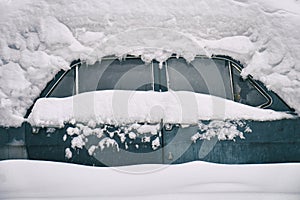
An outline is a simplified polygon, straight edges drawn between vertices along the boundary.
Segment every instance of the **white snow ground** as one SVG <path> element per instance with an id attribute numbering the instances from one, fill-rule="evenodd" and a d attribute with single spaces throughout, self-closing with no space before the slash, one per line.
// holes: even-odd
<path id="1" fill-rule="evenodd" d="M 197 54 L 225 54 L 241 61 L 246 67 L 242 74 L 251 73 L 256 78 L 264 82 L 268 87 L 276 92 L 291 106 L 300 112 L 300 2 L 296 0 L 279 1 L 275 0 L 226 0 L 205 0 L 201 1 L 185 0 L 150 1 L 144 0 L 129 1 L 123 0 L 112 1 L 108 0 L 89 0 L 85 1 L 73 0 L 68 1 L 48 0 L 35 1 L 31 0 L 1 0 L 0 6 L 0 125 L 11 126 L 17 126 L 21 124 L 24 114 L 49 80 L 61 69 L 67 69 L 72 60 L 80 58 L 92 63 L 104 56 L 114 54 L 118 56 L 122 56 L 127 54 L 142 55 L 144 60 L 150 60 L 154 58 L 160 61 L 167 59 L 173 52 L 190 60 Z"/>
<path id="2" fill-rule="evenodd" d="M 50 162 L 14 160 L 0 162 L 0 199 L 23 199 L 30 200 L 45 199 L 54 200 L 77 199 L 81 200 L 98 199 L 154 199 L 158 200 L 173 199 L 191 199 L 222 200 L 226 199 L 235 200 L 251 200 L 255 199 L 264 200 L 300 200 L 300 164 L 279 164 L 257 165 L 227 165 L 213 164 L 202 162 L 194 162 L 185 164 L 168 166 L 164 165 L 141 165 L 112 168 L 100 168 Z"/>

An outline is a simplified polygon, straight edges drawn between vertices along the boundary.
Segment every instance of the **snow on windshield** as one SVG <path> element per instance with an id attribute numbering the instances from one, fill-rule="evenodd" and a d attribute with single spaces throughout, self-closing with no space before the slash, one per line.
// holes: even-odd
<path id="1" fill-rule="evenodd" d="M 128 54 L 139 55 L 147 62 L 153 59 L 164 61 L 173 53 L 182 56 L 188 60 L 192 60 L 196 54 L 208 55 L 217 54 L 228 55 L 242 62 L 246 66 L 243 75 L 250 73 L 280 95 L 290 106 L 300 112 L 300 47 L 300 14 L 300 1 L 290 0 L 280 2 L 273 0 L 262 1 L 216 0 L 193 1 L 189 0 L 179 1 L 168 0 L 163 2 L 157 0 L 149 2 L 145 0 L 129 1 L 122 0 L 114 1 L 107 0 L 99 1 L 94 0 L 82 1 L 73 0 L 64 2 L 48 0 L 37 1 L 31 0 L 0 1 L 0 125 L 20 125 L 27 110 L 44 87 L 60 69 L 67 69 L 72 61 L 79 58 L 91 64 L 107 55 L 116 55 L 120 57 Z"/>

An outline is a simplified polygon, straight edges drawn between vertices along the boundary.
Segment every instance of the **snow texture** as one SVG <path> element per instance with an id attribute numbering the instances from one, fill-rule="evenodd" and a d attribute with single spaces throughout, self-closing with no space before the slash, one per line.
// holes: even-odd
<path id="1" fill-rule="evenodd" d="M 299 191 L 300 181 L 300 164 L 296 163 L 291 164 L 245 165 L 226 165 L 201 162 L 194 162 L 178 165 L 141 165 L 111 168 L 101 168 L 50 162 L 36 161 L 13 160 L 0 162 L 0 199 L 42 199 L 53 200 L 82 199 L 91 200 L 102 199 L 123 200 L 154 199 L 159 200 L 184 199 L 199 200 L 197 199 L 216 200 L 238 200 L 242 199 L 249 200 L 257 199 L 262 200 L 299 200 L 300 195 Z"/>
<path id="2" fill-rule="evenodd" d="M 220 120 L 233 119 L 256 120 L 260 121 L 277 120 L 287 118 L 293 118 L 293 116 L 284 112 L 277 112 L 272 110 L 253 107 L 210 95 L 182 91 L 178 92 L 172 91 L 160 93 L 156 92 L 109 90 L 101 91 L 83 93 L 72 97 L 60 98 L 40 98 L 36 103 L 28 119 L 31 125 L 39 127 L 62 127 L 67 123 L 74 121 L 87 124 L 92 120 L 97 124 L 130 124 L 138 122 L 143 123 L 160 123 L 162 119 L 164 123 L 185 124 L 198 124 L 198 120 L 210 120 L 215 119 Z M 137 129 L 139 133 L 150 132 L 155 135 L 160 126 L 141 126 L 135 123 L 132 128 Z M 68 128 L 68 135 L 78 134 L 78 128 Z M 152 111 L 154 107 L 156 112 Z"/>
<path id="3" fill-rule="evenodd" d="M 115 139 L 116 137 L 120 139 L 121 143 L 125 145 L 125 148 L 128 148 L 128 141 L 131 143 L 136 139 L 141 139 L 142 143 L 149 143 L 151 142 L 152 150 L 157 150 L 160 146 L 160 141 L 158 137 L 157 137 L 151 141 L 151 134 L 152 135 L 160 135 L 161 125 L 159 124 L 140 124 L 136 123 L 116 126 L 109 125 L 105 125 L 101 124 L 97 126 L 91 126 L 91 123 L 87 123 L 90 125 L 85 125 L 80 123 L 76 123 L 74 128 L 72 127 L 68 127 L 66 133 L 63 138 L 64 142 L 68 138 L 66 137 L 71 136 L 71 144 L 70 148 L 65 148 L 65 157 L 71 160 L 72 156 L 71 148 L 74 151 L 79 152 L 77 151 L 84 148 L 88 149 L 88 153 L 92 156 L 99 148 L 102 152 L 106 148 L 111 148 L 117 152 L 121 151 L 120 150 L 119 145 Z M 136 143 L 136 149 L 140 148 Z M 128 138 L 129 140 L 125 140 Z"/>
<path id="4" fill-rule="evenodd" d="M 68 1 L 48 0 L 35 1 L 31 0 L 2 0 L 0 6 L 0 125 L 9 126 L 18 126 L 22 123 L 24 114 L 44 87 L 60 69 L 68 69 L 71 61 L 79 58 L 91 64 L 107 55 L 116 55 L 121 57 L 127 54 L 140 55 L 146 62 L 155 59 L 163 62 L 173 53 L 182 56 L 188 60 L 192 60 L 196 54 L 204 54 L 209 56 L 213 54 L 222 54 L 230 56 L 242 62 L 246 68 L 243 71 L 243 75 L 251 74 L 266 84 L 268 88 L 274 90 L 292 107 L 300 114 L 300 1 L 294 0 L 279 1 L 275 0 L 227 0 L 205 0 L 201 1 L 185 0 L 148 1 L 144 0 L 129 1 L 123 0 L 114 1 L 106 0 L 89 0 L 85 1 L 73 0 Z"/>
<path id="5" fill-rule="evenodd" d="M 96 124 L 96 126 L 91 125 L 91 123 L 86 123 L 90 125 L 78 123 L 73 125 L 76 127 L 67 127 L 66 134 L 62 137 L 65 142 L 70 135 L 71 145 L 65 149 L 65 157 L 71 160 L 73 152 L 79 152 L 80 149 L 88 149 L 88 153 L 92 156 L 97 153 L 98 149 L 102 151 L 107 148 L 112 148 L 116 153 L 120 151 L 119 145 L 116 140 L 120 141 L 124 145 L 125 149 L 136 140 L 140 140 L 143 144 L 151 144 L 152 150 L 154 151 L 158 149 L 161 145 L 160 139 L 162 126 L 168 127 L 168 123 L 164 125 L 160 123 L 154 124 L 140 123 L 126 124 L 116 125 L 118 126 L 110 125 Z M 231 140 L 235 141 L 236 137 L 245 140 L 244 133 L 252 133 L 251 127 L 249 127 L 243 120 L 228 120 L 224 121 L 220 120 L 213 120 L 208 122 L 198 122 L 198 130 L 190 139 L 195 143 L 199 140 L 210 140 L 215 138 L 219 140 Z M 138 149 L 140 145 L 136 144 L 134 148 Z M 177 124 L 174 126 L 182 126 Z M 156 136 L 151 138 L 151 136 Z"/>
<path id="6" fill-rule="evenodd" d="M 247 124 L 246 123 L 241 121 L 225 121 L 216 120 L 209 122 L 209 124 L 205 124 L 200 122 L 198 123 L 199 131 L 194 135 L 191 138 L 192 141 L 195 142 L 199 139 L 202 140 L 209 140 L 215 137 L 219 140 L 231 140 L 235 141 L 235 139 L 237 136 L 241 139 L 245 139 L 243 132 L 247 133 L 251 133 L 252 131 L 250 127 L 245 125 Z M 243 131 L 241 131 L 237 128 L 243 128 Z"/>

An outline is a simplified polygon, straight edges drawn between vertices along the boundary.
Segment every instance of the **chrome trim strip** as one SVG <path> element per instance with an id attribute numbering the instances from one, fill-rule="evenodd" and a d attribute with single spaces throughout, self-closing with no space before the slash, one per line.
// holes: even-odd
<path id="1" fill-rule="evenodd" d="M 79 94 L 79 78 L 78 67 L 79 69 L 78 65 L 78 63 L 75 67 L 75 93 L 76 95 Z"/>
<path id="2" fill-rule="evenodd" d="M 232 96 L 232 100 L 234 101 L 234 94 L 233 81 L 232 68 L 231 63 L 232 62 L 228 61 L 228 67 L 230 79 L 230 84 Z"/>
<path id="3" fill-rule="evenodd" d="M 80 62 L 75 64 L 71 66 L 70 65 L 70 69 L 66 70 L 59 78 L 47 93 L 45 96 L 46 97 L 47 97 L 51 94 L 54 89 L 65 75 L 66 75 L 66 73 L 74 67 L 78 66 L 79 64 L 83 64 L 83 62 Z M 76 76 L 77 78 L 76 73 L 79 73 L 75 70 L 75 77 L 74 76 L 75 80 L 75 86 L 76 88 L 78 84 L 76 84 Z"/>
<path id="4" fill-rule="evenodd" d="M 151 61 L 152 75 L 152 91 L 155 91 L 155 87 L 154 89 L 155 83 L 155 79 L 154 75 L 155 77 L 154 72 L 154 68 L 153 61 Z"/>
<path id="5" fill-rule="evenodd" d="M 58 84 L 60 81 L 66 74 L 69 70 L 68 70 L 64 72 L 55 83 L 48 92 L 48 93 L 44 96 L 47 97 L 51 94 L 54 89 Z"/>
<path id="6" fill-rule="evenodd" d="M 168 91 L 170 91 L 170 85 L 169 76 L 168 65 L 167 61 L 163 62 L 165 63 L 166 74 L 167 86 Z"/>

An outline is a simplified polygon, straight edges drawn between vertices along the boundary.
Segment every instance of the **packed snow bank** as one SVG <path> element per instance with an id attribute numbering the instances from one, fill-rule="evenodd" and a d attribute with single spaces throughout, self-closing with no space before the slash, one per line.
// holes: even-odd
<path id="1" fill-rule="evenodd" d="M 102 198 L 107 199 L 175 199 L 179 198 L 183 199 L 232 200 L 248 199 L 273 200 L 298 200 L 300 196 L 300 164 L 275 164 L 253 165 L 227 165 L 213 164 L 202 162 L 198 162 L 176 165 L 141 165 L 113 168 L 102 168 L 90 167 L 59 163 L 34 161 L 12 161 L 0 161 L 0 199 L 98 199 Z"/>
<path id="2" fill-rule="evenodd" d="M 228 119 L 232 120 L 239 119 L 264 121 L 271 120 L 276 120 L 286 118 L 292 118 L 293 116 L 283 112 L 276 112 L 272 110 L 262 109 L 245 105 L 214 96 L 190 92 L 178 91 L 180 92 L 171 91 L 167 92 L 137 91 L 108 90 L 106 91 L 100 91 L 84 93 L 72 97 L 62 98 L 42 98 L 37 101 L 28 119 L 33 126 L 40 126 L 44 127 L 51 126 L 62 127 L 66 123 L 74 121 L 88 124 L 91 119 L 98 124 L 127 124 L 139 122 L 158 123 L 163 119 L 163 123 L 197 124 L 199 120 L 205 120 L 218 119 L 224 120 Z"/>
<path id="3" fill-rule="evenodd" d="M 72 60 L 80 58 L 91 64 L 105 55 L 113 55 L 122 56 L 127 54 L 140 55 L 147 61 L 154 59 L 161 61 L 166 60 L 173 52 L 191 61 L 196 54 L 204 54 L 209 56 L 213 54 L 225 54 L 241 61 L 245 66 L 244 75 L 250 73 L 280 95 L 288 104 L 300 113 L 300 2 L 295 0 L 289 0 L 282 2 L 275 0 L 260 1 L 236 0 L 205 0 L 201 1 L 185 0 L 150 1 L 144 0 L 131 1 L 89 0 L 85 1 L 73 0 L 63 2 L 55 0 L 5 0 L 0 3 L 0 125 L 21 125 L 22 117 L 49 80 L 61 69 L 67 69 Z"/>

